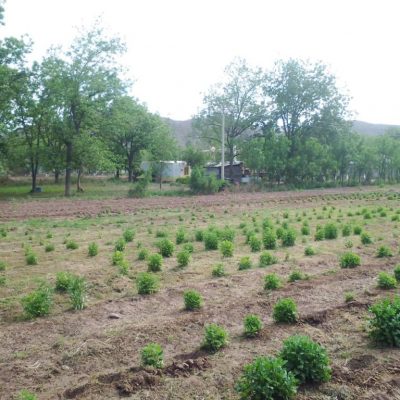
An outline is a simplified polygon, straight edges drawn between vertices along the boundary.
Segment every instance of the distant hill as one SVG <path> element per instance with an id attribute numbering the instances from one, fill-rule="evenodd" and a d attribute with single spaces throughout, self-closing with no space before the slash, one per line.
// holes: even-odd
<path id="1" fill-rule="evenodd" d="M 174 136 L 178 142 L 180 146 L 186 146 L 190 139 L 192 135 L 192 119 L 182 121 L 178 121 L 167 118 L 164 118 L 164 121 L 169 125 Z M 354 131 L 362 135 L 373 136 L 378 136 L 384 134 L 385 131 L 390 128 L 400 128 L 400 125 L 376 124 L 370 123 L 362 121 L 354 120 L 353 123 L 353 127 Z"/>

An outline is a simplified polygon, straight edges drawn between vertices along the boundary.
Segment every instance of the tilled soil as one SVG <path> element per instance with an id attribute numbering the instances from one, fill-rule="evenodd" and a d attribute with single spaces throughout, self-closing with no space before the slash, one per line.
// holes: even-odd
<path id="1" fill-rule="evenodd" d="M 366 186 L 361 188 L 346 188 L 324 189 L 262 193 L 222 193 L 210 196 L 176 197 L 156 197 L 140 199 L 130 199 L 126 198 L 105 200 L 79 200 L 71 199 L 35 200 L 12 202 L 0 202 L 0 220 L 8 220 L 34 218 L 88 216 L 95 216 L 101 214 L 116 214 L 131 213 L 140 210 L 146 210 L 158 208 L 203 207 L 226 206 L 230 204 L 240 205 L 244 203 L 253 205 L 272 202 L 293 201 L 325 195 L 335 195 L 365 192 L 372 190 Z"/>
<path id="2" fill-rule="evenodd" d="M 235 399 L 234 382 L 240 374 L 242 367 L 255 356 L 277 354 L 284 338 L 295 333 L 307 334 L 325 346 L 333 361 L 333 381 L 317 388 L 313 387 L 300 389 L 299 399 L 400 399 L 400 350 L 373 348 L 364 332 L 368 306 L 383 294 L 376 289 L 375 276 L 383 267 L 371 262 L 353 270 L 339 270 L 334 274 L 324 274 L 327 268 L 317 265 L 310 265 L 309 272 L 320 268 L 320 273 L 309 280 L 289 284 L 277 291 L 268 294 L 262 291 L 262 279 L 266 270 L 257 269 L 215 280 L 202 282 L 190 286 L 204 294 L 205 305 L 199 312 L 182 311 L 182 294 L 186 287 L 182 286 L 166 289 L 152 296 L 136 296 L 113 301 L 98 303 L 80 312 L 70 312 L 30 322 L 15 322 L 1 327 L 0 377 L 1 399 L 11 399 L 20 388 L 28 388 L 39 394 L 39 399 L 117 399 L 121 397 L 136 399 Z M 204 326 L 212 322 L 224 325 L 230 334 L 230 343 L 226 348 L 213 355 L 200 349 Z M 271 318 L 273 304 L 281 297 L 293 297 L 299 305 L 300 319 L 296 325 L 276 325 Z M 159 342 L 165 349 L 165 368 L 159 371 L 140 368 L 139 351 L 148 342 Z M 261 335 L 253 340 L 242 337 L 242 319 L 249 313 L 260 314 L 265 325 Z M 345 304 L 342 297 L 347 290 L 355 293 L 356 301 Z M 109 318 L 115 313 L 121 318 Z M 16 358 L 16 353 L 25 355 Z"/>

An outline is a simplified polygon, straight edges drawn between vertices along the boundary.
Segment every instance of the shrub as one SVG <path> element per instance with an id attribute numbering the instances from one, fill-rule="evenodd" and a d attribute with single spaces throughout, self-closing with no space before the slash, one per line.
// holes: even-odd
<path id="1" fill-rule="evenodd" d="M 227 240 L 223 240 L 220 244 L 220 250 L 222 254 L 223 257 L 231 257 L 233 256 L 234 246 L 232 242 Z"/>
<path id="2" fill-rule="evenodd" d="M 320 228 L 316 230 L 315 237 L 314 236 L 315 241 L 320 241 L 324 240 L 325 236 L 324 230 Z"/>
<path id="3" fill-rule="evenodd" d="M 193 243 L 185 243 L 183 246 L 183 250 L 191 254 L 194 252 L 194 248 Z"/>
<path id="4" fill-rule="evenodd" d="M 238 270 L 243 270 L 250 269 L 252 267 L 252 263 L 249 256 L 245 256 L 240 259 L 239 266 Z"/>
<path id="5" fill-rule="evenodd" d="M 221 277 L 226 275 L 225 270 L 223 264 L 218 264 L 216 265 L 215 265 L 212 271 L 212 276 L 217 277 Z"/>
<path id="6" fill-rule="evenodd" d="M 179 229 L 176 234 L 176 244 L 178 245 L 184 243 L 186 240 L 186 233 L 183 229 Z"/>
<path id="7" fill-rule="evenodd" d="M 0 261 L 0 271 L 5 271 L 6 267 L 6 263 L 4 261 Z"/>
<path id="8" fill-rule="evenodd" d="M 273 273 L 265 276 L 264 281 L 264 289 L 267 290 L 273 290 L 277 289 L 281 286 L 281 282 L 279 277 L 274 273 Z"/>
<path id="9" fill-rule="evenodd" d="M 276 230 L 276 235 L 277 239 L 282 239 L 282 237 L 284 233 L 285 229 L 282 227 L 278 227 Z"/>
<path id="10" fill-rule="evenodd" d="M 56 274 L 56 278 L 55 289 L 60 292 L 66 292 L 68 289 L 73 278 L 72 274 L 68 272 L 61 271 Z"/>
<path id="11" fill-rule="evenodd" d="M 383 245 L 378 248 L 376 255 L 379 258 L 388 257 L 392 257 L 393 254 L 392 253 L 389 247 Z"/>
<path id="12" fill-rule="evenodd" d="M 241 400 L 274 400 L 278 399 L 287 400 L 294 398 L 297 391 L 297 381 L 294 375 L 285 369 L 285 363 L 281 358 L 263 357 L 257 357 L 249 364 L 244 367 L 244 372 L 236 384 L 235 389 L 239 394 Z"/>
<path id="13" fill-rule="evenodd" d="M 143 248 L 139 250 L 138 255 L 138 260 L 142 260 L 142 261 L 147 259 L 148 255 L 148 250 Z"/>
<path id="14" fill-rule="evenodd" d="M 124 238 L 119 238 L 116 242 L 114 248 L 115 251 L 119 251 L 122 252 L 124 251 L 126 246 L 126 242 Z"/>
<path id="15" fill-rule="evenodd" d="M 117 251 L 119 250 L 115 251 L 114 252 L 112 256 L 112 263 L 113 265 L 117 265 L 123 261 L 124 259 L 124 255 L 122 251 Z"/>
<path id="16" fill-rule="evenodd" d="M 394 274 L 395 278 L 399 283 L 400 281 L 400 264 L 398 264 L 394 269 Z"/>
<path id="17" fill-rule="evenodd" d="M 157 272 L 161 271 L 162 267 L 163 259 L 161 255 L 157 253 L 156 253 L 149 256 L 147 261 L 148 267 L 148 271 L 153 272 Z"/>
<path id="18" fill-rule="evenodd" d="M 75 241 L 71 240 L 70 240 L 66 242 L 66 249 L 73 250 L 79 249 L 78 248 L 79 246 L 78 245 Z"/>
<path id="19" fill-rule="evenodd" d="M 310 339 L 308 336 L 294 335 L 285 340 L 281 351 L 279 355 L 285 362 L 285 367 L 288 371 L 293 373 L 300 383 L 313 382 L 317 383 L 329 381 L 331 377 L 331 369 L 329 365 L 330 362 L 325 349 L 317 343 Z"/>
<path id="20" fill-rule="evenodd" d="M 158 278 L 153 274 L 144 272 L 137 275 L 136 281 L 137 289 L 139 294 L 152 294 L 157 292 L 159 287 L 159 283 Z"/>
<path id="21" fill-rule="evenodd" d="M 297 318 L 297 306 L 294 300 L 290 298 L 284 298 L 277 301 L 274 307 L 273 312 L 273 319 L 278 323 L 292 323 L 296 322 Z"/>
<path id="22" fill-rule="evenodd" d="M 276 235 L 272 229 L 265 229 L 263 233 L 263 242 L 265 249 L 275 249 L 276 247 Z"/>
<path id="23" fill-rule="evenodd" d="M 190 188 L 194 193 L 199 194 L 209 194 L 216 193 L 222 186 L 223 182 L 219 180 L 212 174 L 205 176 L 202 168 L 196 167 L 192 170 L 189 183 Z"/>
<path id="24" fill-rule="evenodd" d="M 217 250 L 218 248 L 218 236 L 216 232 L 212 231 L 208 231 L 204 233 L 203 238 L 204 243 L 205 247 L 205 250 Z"/>
<path id="25" fill-rule="evenodd" d="M 184 267 L 188 265 L 190 261 L 190 254 L 188 251 L 184 250 L 177 254 L 177 258 L 178 264 L 180 267 Z"/>
<path id="26" fill-rule="evenodd" d="M 261 250 L 261 245 L 262 243 L 260 239 L 253 235 L 253 236 L 250 237 L 248 242 L 250 246 L 252 252 L 257 252 Z"/>
<path id="27" fill-rule="evenodd" d="M 259 265 L 260 267 L 264 267 L 275 264 L 278 261 L 276 257 L 271 254 L 271 253 L 265 251 L 261 253 L 259 260 Z"/>
<path id="28" fill-rule="evenodd" d="M 350 236 L 352 232 L 352 230 L 351 225 L 347 224 L 343 226 L 342 231 L 342 236 L 345 237 Z"/>
<path id="29" fill-rule="evenodd" d="M 296 235 L 295 231 L 292 229 L 288 229 L 284 231 L 284 232 L 281 239 L 282 243 L 282 246 L 287 247 L 293 246 L 295 245 Z"/>
<path id="30" fill-rule="evenodd" d="M 197 291 L 191 290 L 189 290 L 184 292 L 184 299 L 185 309 L 190 311 L 193 310 L 201 308 L 203 301 L 202 296 Z"/>
<path id="31" fill-rule="evenodd" d="M 226 226 L 221 230 L 217 232 L 219 239 L 220 240 L 224 240 L 228 241 L 233 242 L 235 237 L 235 231 L 231 228 Z"/>
<path id="32" fill-rule="evenodd" d="M 362 228 L 359 226 L 354 226 L 353 231 L 354 235 L 360 235 L 362 232 Z"/>
<path id="33" fill-rule="evenodd" d="M 315 251 L 313 247 L 309 246 L 307 246 L 304 251 L 304 253 L 306 256 L 310 256 L 315 255 Z"/>
<path id="34" fill-rule="evenodd" d="M 355 295 L 353 293 L 349 292 L 345 293 L 345 302 L 347 303 L 355 300 Z"/>
<path id="35" fill-rule="evenodd" d="M 175 247 L 173 243 L 173 242 L 168 239 L 164 238 L 166 239 L 163 239 L 157 244 L 159 249 L 160 254 L 164 257 L 171 257 L 174 251 Z"/>
<path id="36" fill-rule="evenodd" d="M 141 361 L 143 366 L 151 366 L 157 368 L 162 368 L 163 366 L 163 350 L 161 346 L 159 344 L 155 343 L 151 343 L 142 348 L 141 353 Z"/>
<path id="37" fill-rule="evenodd" d="M 86 307 L 87 293 L 87 285 L 86 281 L 84 277 L 74 276 L 71 280 L 68 289 L 69 294 L 71 303 L 74 310 L 81 310 Z"/>
<path id="38" fill-rule="evenodd" d="M 98 247 L 97 243 L 92 242 L 94 243 L 90 243 L 88 247 L 88 255 L 91 257 L 93 257 L 97 255 L 98 253 Z"/>
<path id="39" fill-rule="evenodd" d="M 203 240 L 203 236 L 204 234 L 202 230 L 196 230 L 195 233 L 195 240 L 199 242 L 202 242 Z"/>
<path id="40" fill-rule="evenodd" d="M 45 252 L 51 252 L 55 250 L 55 248 L 54 244 L 47 244 L 45 247 Z"/>
<path id="41" fill-rule="evenodd" d="M 397 282 L 396 278 L 384 272 L 380 272 L 378 276 L 378 287 L 382 289 L 391 289 L 396 288 L 397 284 Z"/>
<path id="42" fill-rule="evenodd" d="M 369 335 L 374 342 L 392 347 L 400 347 L 400 296 L 396 296 L 392 299 L 388 298 L 374 304 L 369 310 L 373 315 L 369 320 L 368 329 L 369 327 Z"/>
<path id="43" fill-rule="evenodd" d="M 18 400 L 37 400 L 37 399 L 36 395 L 26 390 L 21 390 L 18 395 Z"/>
<path id="44" fill-rule="evenodd" d="M 307 225 L 303 225 L 301 229 L 301 234 L 305 236 L 311 235 L 310 234 L 310 227 Z"/>
<path id="45" fill-rule="evenodd" d="M 23 297 L 21 301 L 24 311 L 28 318 L 34 318 L 46 315 L 48 315 L 52 306 L 52 290 L 46 284 L 42 284 L 39 288 L 27 295 Z"/>
<path id="46" fill-rule="evenodd" d="M 338 235 L 338 230 L 336 225 L 332 223 L 329 223 L 324 226 L 324 237 L 329 240 L 336 239 Z"/>
<path id="47" fill-rule="evenodd" d="M 263 327 L 263 325 L 261 319 L 256 315 L 250 314 L 245 317 L 244 322 L 244 335 L 248 337 L 254 337 L 258 335 Z"/>
<path id="48" fill-rule="evenodd" d="M 129 266 L 128 261 L 124 259 L 117 264 L 119 273 L 123 275 L 127 275 L 128 274 Z"/>
<path id="49" fill-rule="evenodd" d="M 365 245 L 368 244 L 372 243 L 372 240 L 369 234 L 365 232 L 362 232 L 360 237 L 361 241 L 361 243 Z"/>
<path id="50" fill-rule="evenodd" d="M 345 247 L 349 249 L 351 249 L 353 246 L 353 242 L 350 240 L 346 240 L 345 243 Z"/>
<path id="51" fill-rule="evenodd" d="M 38 258 L 36 254 L 32 251 L 31 251 L 26 254 L 26 261 L 27 265 L 37 265 L 38 263 Z"/>
<path id="52" fill-rule="evenodd" d="M 159 230 L 157 230 L 156 233 L 156 238 L 164 238 L 168 237 L 168 236 L 167 232 Z"/>
<path id="53" fill-rule="evenodd" d="M 210 324 L 205 327 L 204 341 L 203 341 L 202 347 L 210 351 L 215 352 L 221 348 L 227 345 L 229 338 L 228 334 L 223 327 L 216 324 Z"/>
<path id="54" fill-rule="evenodd" d="M 298 270 L 293 270 L 289 276 L 288 281 L 291 282 L 293 282 L 304 279 L 303 278 L 303 274 Z"/>
<path id="55" fill-rule="evenodd" d="M 135 231 L 132 229 L 126 229 L 123 234 L 123 239 L 124 237 L 125 242 L 132 242 L 135 236 Z"/>
<path id="56" fill-rule="evenodd" d="M 360 255 L 359 257 L 357 254 L 350 252 L 346 252 L 348 253 L 343 254 L 340 259 L 340 266 L 343 268 L 353 268 L 360 265 L 361 263 Z"/>

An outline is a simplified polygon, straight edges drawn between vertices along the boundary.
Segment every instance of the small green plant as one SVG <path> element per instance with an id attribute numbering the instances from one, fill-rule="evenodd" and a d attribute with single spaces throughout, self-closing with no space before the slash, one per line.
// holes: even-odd
<path id="1" fill-rule="evenodd" d="M 164 231 L 158 230 L 156 232 L 156 238 L 164 238 L 168 237 L 168 233 Z"/>
<path id="2" fill-rule="evenodd" d="M 202 305 L 203 301 L 202 296 L 197 291 L 191 290 L 189 290 L 184 292 L 184 299 L 185 309 L 190 311 L 198 309 L 200 309 Z"/>
<path id="3" fill-rule="evenodd" d="M 354 226 L 353 231 L 354 235 L 361 235 L 362 231 L 362 228 L 359 226 Z"/>
<path id="4" fill-rule="evenodd" d="M 142 261 L 147 259 L 149 254 L 148 250 L 144 248 L 141 248 L 138 253 L 138 260 L 141 260 Z"/>
<path id="5" fill-rule="evenodd" d="M 264 267 L 275 264 L 278 261 L 276 257 L 270 253 L 265 251 L 261 253 L 259 260 L 259 267 Z"/>
<path id="6" fill-rule="evenodd" d="M 212 276 L 217 277 L 222 277 L 226 275 L 225 270 L 223 264 L 218 264 L 216 265 L 215 265 L 212 271 Z"/>
<path id="7" fill-rule="evenodd" d="M 88 254 L 90 257 L 94 257 L 99 254 L 98 253 L 99 248 L 97 244 L 93 242 L 88 245 Z"/>
<path id="8" fill-rule="evenodd" d="M 205 247 L 205 250 L 217 250 L 218 248 L 218 241 L 219 241 L 217 233 L 214 231 L 208 231 L 204 233 L 203 239 Z"/>
<path id="9" fill-rule="evenodd" d="M 113 265 L 117 265 L 124 261 L 124 253 L 120 251 L 117 250 L 116 252 L 115 250 L 112 256 L 112 263 Z"/>
<path id="10" fill-rule="evenodd" d="M 80 310 L 84 309 L 86 305 L 87 295 L 87 284 L 85 278 L 78 276 L 74 276 L 71 280 L 68 289 L 69 294 L 72 307 L 75 310 Z"/>
<path id="11" fill-rule="evenodd" d="M 56 274 L 56 278 L 55 289 L 60 292 L 64 292 L 68 291 L 73 276 L 71 273 L 62 271 Z"/>
<path id="12" fill-rule="evenodd" d="M 204 339 L 202 347 L 210 351 L 215 352 L 227 345 L 229 338 L 228 334 L 224 328 L 216 324 L 210 324 L 205 327 Z"/>
<path id="13" fill-rule="evenodd" d="M 385 272 L 380 272 L 378 276 L 378 287 L 382 289 L 392 289 L 396 288 L 397 284 L 397 282 L 396 278 L 392 276 Z"/>
<path id="14" fill-rule="evenodd" d="M 135 231 L 132 229 L 126 229 L 123 234 L 123 239 L 124 239 L 126 243 L 131 242 L 134 240 L 135 235 Z"/>
<path id="15" fill-rule="evenodd" d="M 233 242 L 235 237 L 235 230 L 227 226 L 222 229 L 223 230 L 218 231 L 218 234 L 219 240 L 224 241 L 228 241 Z"/>
<path id="16" fill-rule="evenodd" d="M 178 266 L 181 267 L 185 267 L 189 264 L 190 260 L 191 257 L 189 252 L 185 250 L 183 250 L 177 254 L 177 258 Z"/>
<path id="17" fill-rule="evenodd" d="M 311 235 L 310 234 L 310 227 L 307 225 L 303 225 L 301 228 L 301 234 L 305 236 Z"/>
<path id="18" fill-rule="evenodd" d="M 117 251 L 123 252 L 124 251 L 126 246 L 126 242 L 124 238 L 119 238 L 115 243 L 114 250 Z"/>
<path id="19" fill-rule="evenodd" d="M 55 248 L 54 244 L 50 243 L 51 244 L 47 244 L 45 247 L 45 252 L 51 252 L 55 250 Z"/>
<path id="20" fill-rule="evenodd" d="M 162 267 L 163 259 L 161 255 L 157 253 L 150 255 L 147 260 L 148 267 L 148 271 L 151 272 L 158 272 L 162 270 Z"/>
<path id="21" fill-rule="evenodd" d="M 183 250 L 191 254 L 194 252 L 194 248 L 193 243 L 189 242 L 183 245 Z"/>
<path id="22" fill-rule="evenodd" d="M 152 294 L 157 292 L 159 287 L 159 283 L 158 278 L 153 274 L 144 272 L 137 275 L 136 281 L 137 289 L 139 294 Z"/>
<path id="23" fill-rule="evenodd" d="M 321 228 L 320 228 L 316 230 L 315 237 L 314 236 L 315 241 L 320 241 L 324 240 L 325 236 L 325 233 L 323 229 Z"/>
<path id="24" fill-rule="evenodd" d="M 227 240 L 222 240 L 224 241 L 221 241 L 219 246 L 220 248 L 221 253 L 223 257 L 231 257 L 233 256 L 234 246 L 232 242 Z"/>
<path id="25" fill-rule="evenodd" d="M 337 226 L 333 223 L 329 223 L 324 226 L 324 237 L 329 240 L 336 239 L 338 235 L 338 231 Z"/>
<path id="26" fill-rule="evenodd" d="M 293 282 L 304 279 L 304 277 L 300 270 L 294 270 L 294 272 L 293 270 L 289 276 L 288 280 L 289 282 Z"/>
<path id="27" fill-rule="evenodd" d="M 263 326 L 262 322 L 259 316 L 251 314 L 250 314 L 245 317 L 244 322 L 244 335 L 247 337 L 253 337 L 257 336 L 260 332 L 262 330 Z"/>
<path id="28" fill-rule="evenodd" d="M 285 363 L 281 358 L 263 357 L 254 358 L 253 362 L 245 366 L 243 374 L 235 385 L 235 389 L 238 393 L 241 400 L 288 400 L 293 399 L 297 392 L 297 381 L 293 373 L 289 372 L 285 369 Z"/>
<path id="29" fill-rule="evenodd" d="M 278 289 L 281 285 L 281 281 L 279 277 L 274 273 L 273 273 L 265 276 L 264 281 L 264 289 L 267 290 L 274 290 Z"/>
<path id="30" fill-rule="evenodd" d="M 400 264 L 398 264 L 394 269 L 394 273 L 395 279 L 398 281 L 396 282 L 400 282 Z"/>
<path id="31" fill-rule="evenodd" d="M 252 264 L 251 260 L 249 256 L 244 256 L 246 257 L 242 257 L 239 262 L 239 268 L 237 269 L 242 270 L 250 269 L 252 268 Z"/>
<path id="32" fill-rule="evenodd" d="M 198 242 L 202 242 L 203 240 L 204 232 L 201 230 L 196 230 L 195 233 L 195 240 Z"/>
<path id="33" fill-rule="evenodd" d="M 250 246 L 252 252 L 257 252 L 261 250 L 261 246 L 262 244 L 261 240 L 254 235 L 250 237 L 248 242 Z"/>
<path id="34" fill-rule="evenodd" d="M 286 247 L 290 247 L 295 245 L 296 237 L 296 232 L 292 229 L 289 229 L 285 230 L 281 238 L 282 246 Z"/>
<path id="35" fill-rule="evenodd" d="M 389 247 L 383 245 L 378 248 L 376 255 L 379 258 L 390 257 L 394 256 L 393 255 Z"/>
<path id="36" fill-rule="evenodd" d="M 25 390 L 21 390 L 18 395 L 18 400 L 37 400 L 37 399 L 36 395 L 31 392 L 28 391 L 24 389 Z"/>
<path id="37" fill-rule="evenodd" d="M 362 232 L 360 236 L 361 242 L 362 244 L 366 245 L 372 243 L 372 240 L 369 234 L 365 232 Z"/>
<path id="38" fill-rule="evenodd" d="M 307 246 L 304 251 L 304 254 L 307 256 L 312 256 L 316 254 L 314 248 L 310 246 Z"/>
<path id="39" fill-rule="evenodd" d="M 23 309 L 25 313 L 28 318 L 34 318 L 50 314 L 49 313 L 53 303 L 53 293 L 50 287 L 45 284 L 41 284 L 38 289 L 23 297 L 21 301 Z"/>
<path id="40" fill-rule="evenodd" d="M 353 268 L 357 266 L 361 265 L 361 261 L 360 256 L 357 255 L 357 254 L 350 252 L 346 252 L 348 253 L 343 254 L 340 259 L 340 266 L 343 268 Z"/>
<path id="41" fill-rule="evenodd" d="M 27 265 L 37 265 L 38 263 L 38 258 L 36 254 L 32 251 L 29 251 L 26 255 L 26 261 Z"/>
<path id="42" fill-rule="evenodd" d="M 290 372 L 292 372 L 300 383 L 316 383 L 329 381 L 331 377 L 331 369 L 329 365 L 330 361 L 325 349 L 320 345 L 312 340 L 308 336 L 294 335 L 285 340 L 284 339 L 283 347 L 279 355 L 285 362 L 285 368 Z"/>
<path id="43" fill-rule="evenodd" d="M 163 366 L 163 350 L 161 346 L 159 344 L 155 343 L 151 343 L 142 348 L 141 353 L 141 361 L 143 366 L 151 366 L 155 368 L 162 368 Z"/>
<path id="44" fill-rule="evenodd" d="M 369 335 L 374 342 L 391 347 L 400 347 L 400 297 L 396 295 L 393 299 L 388 298 L 378 302 L 371 306 L 369 310 L 372 315 L 368 323 L 368 327 Z"/>
<path id="45" fill-rule="evenodd" d="M 352 232 L 352 228 L 350 224 L 347 224 L 342 227 L 342 236 L 345 237 L 350 236 Z"/>
<path id="46" fill-rule="evenodd" d="M 5 262 L 4 261 L 0 261 L 0 271 L 5 271 L 7 266 Z"/>
<path id="47" fill-rule="evenodd" d="M 129 268 L 129 264 L 127 260 L 124 259 L 117 264 L 118 270 L 121 275 L 128 275 Z"/>
<path id="48" fill-rule="evenodd" d="M 184 243 L 186 240 L 186 233 L 183 229 L 179 229 L 176 234 L 176 244 L 178 245 Z"/>
<path id="49" fill-rule="evenodd" d="M 354 293 L 350 292 L 346 292 L 345 295 L 345 301 L 346 303 L 351 302 L 355 300 L 355 296 Z"/>
<path id="50" fill-rule="evenodd" d="M 172 241 L 168 239 L 165 238 L 160 241 L 159 241 L 157 245 L 158 245 L 159 251 L 162 256 L 167 258 L 172 256 L 175 249 L 175 247 Z"/>
<path id="51" fill-rule="evenodd" d="M 277 240 L 275 232 L 272 229 L 268 228 L 264 230 L 263 235 L 263 240 L 264 248 L 267 249 L 275 249 L 276 247 L 276 240 Z"/>
<path id="52" fill-rule="evenodd" d="M 297 306 L 294 300 L 290 298 L 284 298 L 277 301 L 274 307 L 273 312 L 273 319 L 278 323 L 293 323 L 297 321 Z"/>
<path id="53" fill-rule="evenodd" d="M 76 242 L 72 240 L 68 240 L 66 243 L 66 249 L 73 250 L 79 249 L 77 248 L 79 247 L 77 243 L 78 242 Z"/>

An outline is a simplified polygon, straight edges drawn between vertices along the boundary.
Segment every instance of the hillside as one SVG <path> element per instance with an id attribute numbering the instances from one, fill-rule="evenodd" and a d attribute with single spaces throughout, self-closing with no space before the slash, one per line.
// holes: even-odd
<path id="1" fill-rule="evenodd" d="M 173 134 L 176 139 L 181 146 L 186 146 L 192 134 L 192 119 L 181 121 L 174 120 L 167 118 L 163 120 L 165 120 L 171 128 Z M 385 131 L 390 128 L 400 128 L 398 125 L 378 124 L 370 123 L 362 121 L 354 120 L 353 123 L 353 127 L 354 131 L 362 135 L 373 136 L 383 135 Z"/>

